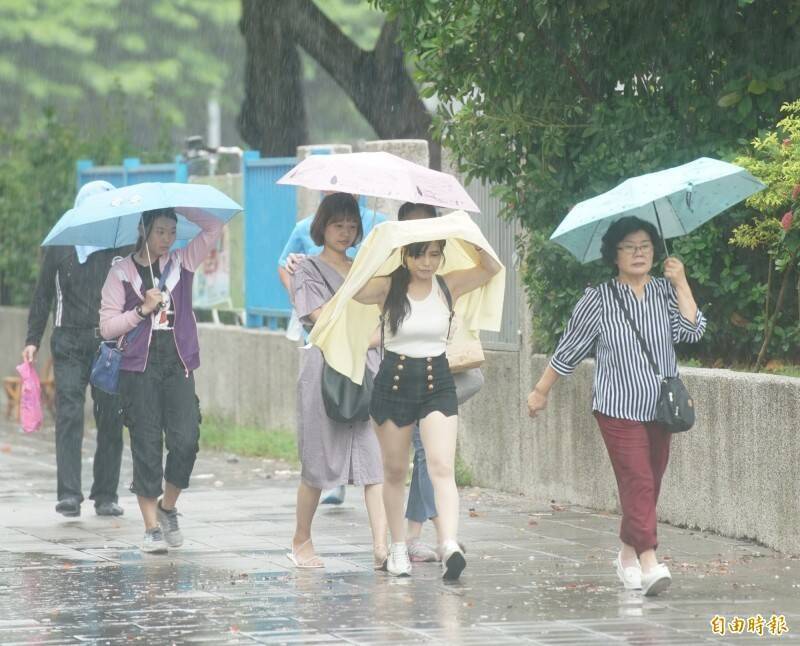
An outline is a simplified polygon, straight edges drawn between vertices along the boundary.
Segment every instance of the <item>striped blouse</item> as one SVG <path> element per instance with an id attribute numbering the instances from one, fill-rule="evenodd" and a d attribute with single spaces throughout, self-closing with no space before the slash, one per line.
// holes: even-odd
<path id="1" fill-rule="evenodd" d="M 560 375 L 570 375 L 577 365 L 594 349 L 596 357 L 592 409 L 601 413 L 616 418 L 638 421 L 652 421 L 655 417 L 655 409 L 660 390 L 660 384 L 623 312 L 613 294 L 609 282 L 587 290 L 578 302 L 550 362 L 550 366 Z M 680 342 L 697 342 L 705 331 L 706 319 L 698 309 L 696 323 L 686 319 L 679 311 L 675 289 L 666 278 L 652 278 L 645 286 L 644 296 L 640 301 L 628 285 L 615 281 L 619 292 L 664 377 L 676 376 L 678 371 L 674 344 Z"/>

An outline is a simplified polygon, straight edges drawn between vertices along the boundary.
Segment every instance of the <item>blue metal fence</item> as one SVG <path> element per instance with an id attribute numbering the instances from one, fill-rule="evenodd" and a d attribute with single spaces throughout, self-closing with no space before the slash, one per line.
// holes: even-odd
<path id="1" fill-rule="evenodd" d="M 125 158 L 120 166 L 95 166 L 91 160 L 79 160 L 76 165 L 77 174 L 77 190 L 90 181 L 105 180 L 118 187 L 147 182 L 173 182 L 184 183 L 188 181 L 188 166 L 178 155 L 173 163 L 142 164 L 138 158 Z"/>
<path id="2" fill-rule="evenodd" d="M 258 151 L 246 151 L 243 158 L 243 174 L 245 221 L 245 294 L 246 326 L 251 327 L 268 327 L 275 330 L 290 316 L 291 307 L 288 295 L 279 279 L 277 271 L 277 261 L 296 223 L 296 191 L 293 186 L 277 186 L 276 181 L 297 163 L 296 158 L 260 158 Z"/>

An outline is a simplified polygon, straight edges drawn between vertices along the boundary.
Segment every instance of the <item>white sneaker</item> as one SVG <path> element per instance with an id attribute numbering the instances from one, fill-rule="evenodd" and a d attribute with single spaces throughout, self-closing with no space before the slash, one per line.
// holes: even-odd
<path id="1" fill-rule="evenodd" d="M 451 540 L 444 542 L 441 548 L 442 557 L 443 579 L 449 581 L 457 580 L 466 566 L 466 560 L 463 552 L 458 542 Z"/>
<path id="2" fill-rule="evenodd" d="M 617 575 L 625 588 L 631 590 L 642 588 L 642 571 L 637 559 L 636 566 L 624 567 L 622 563 L 621 552 L 618 553 L 614 562 Z"/>
<path id="3" fill-rule="evenodd" d="M 160 500 L 157 505 L 157 516 L 159 524 L 163 532 L 166 543 L 171 547 L 180 547 L 183 542 L 182 532 L 179 527 L 177 507 L 168 511 L 163 509 Z"/>
<path id="4" fill-rule="evenodd" d="M 412 566 L 409 557 L 406 542 L 400 543 L 391 543 L 389 550 L 389 555 L 387 561 L 387 571 L 394 576 L 411 576 Z"/>
<path id="5" fill-rule="evenodd" d="M 641 579 L 642 589 L 644 596 L 655 596 L 666 590 L 671 583 L 671 575 L 666 565 L 659 564 L 647 572 L 642 574 Z"/>
<path id="6" fill-rule="evenodd" d="M 168 552 L 167 545 L 160 527 L 156 527 L 145 532 L 144 538 L 140 546 L 140 550 L 145 553 L 154 554 L 165 554 Z"/>

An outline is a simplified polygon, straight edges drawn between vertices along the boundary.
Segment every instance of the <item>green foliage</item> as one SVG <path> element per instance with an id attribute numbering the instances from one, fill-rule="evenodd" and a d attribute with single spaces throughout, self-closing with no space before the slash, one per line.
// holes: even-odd
<path id="1" fill-rule="evenodd" d="M 238 425 L 226 419 L 216 416 L 204 416 L 200 436 L 201 448 L 229 452 L 242 456 L 261 457 L 285 461 L 294 464 L 298 463 L 298 454 L 295 433 L 284 429 L 266 429 L 249 426 Z"/>
<path id="2" fill-rule="evenodd" d="M 501 0 L 373 0 L 375 5 L 401 20 L 403 43 L 416 62 L 416 75 L 425 93 L 440 100 L 434 128 L 445 146 L 456 152 L 462 172 L 498 184 L 497 194 L 506 206 L 504 216 L 520 220 L 527 230 L 525 279 L 535 314 L 539 349 L 546 351 L 553 347 L 579 294 L 588 282 L 596 283 L 608 274 L 598 263 L 585 267 L 546 241 L 557 224 L 575 203 L 611 188 L 625 178 L 683 163 L 702 155 L 732 159 L 760 129 L 772 127 L 782 103 L 800 96 L 800 48 L 796 47 L 800 2 L 711 0 L 707 2 L 623 0 L 533 0 L 524 3 Z M 741 209 L 674 243 L 674 252 L 683 255 L 701 306 L 715 317 L 698 352 L 728 363 L 750 356 L 759 343 L 758 328 L 766 266 L 757 255 L 727 245 L 733 228 L 749 217 Z"/>
<path id="3" fill-rule="evenodd" d="M 13 131 L 0 129 L 0 267 L 0 305 L 28 305 L 38 273 L 40 243 L 57 219 L 72 206 L 75 194 L 75 164 L 78 159 L 88 157 L 100 164 L 118 164 L 126 156 L 140 155 L 145 161 L 163 161 L 172 157 L 171 148 L 154 148 L 142 155 L 128 129 L 123 97 L 116 96 L 99 114 L 94 128 L 83 134 L 73 121 L 58 116 L 51 110 L 27 120 L 21 128 Z M 159 132 L 162 128 L 154 116 L 153 127 Z"/>
<path id="4" fill-rule="evenodd" d="M 240 140 L 235 124 L 244 94 L 245 45 L 239 27 L 242 0 L 151 0 L 136 2 L 121 0 L 1 0 L 0 11 L 0 126 L 15 128 L 26 113 L 38 114 L 45 105 L 61 111 L 80 108 L 80 125 L 92 126 L 103 106 L 114 93 L 128 98 L 128 121 L 139 147 L 147 148 L 166 133 L 155 133 L 150 129 L 152 99 L 156 97 L 161 119 L 169 126 L 166 134 L 175 145 L 186 135 L 206 133 L 208 99 L 213 96 L 221 103 L 223 143 L 233 144 Z M 374 132 L 341 89 L 314 60 L 303 54 L 303 81 L 312 142 L 345 141 L 374 137 Z M 385 17 L 362 0 L 316 0 L 319 6 L 360 48 L 373 48 Z"/>
<path id="5" fill-rule="evenodd" d="M 44 105 L 61 110 L 82 109 L 82 124 L 91 125 L 104 102 L 116 92 L 122 92 L 129 102 L 129 120 L 137 132 L 137 139 L 149 146 L 149 97 L 157 97 L 161 116 L 175 128 L 175 134 L 204 129 L 207 98 L 217 96 L 231 125 L 241 100 L 244 47 L 237 25 L 240 14 L 240 0 L 155 0 L 134 3 L 116 0 L 6 0 L 0 4 L 0 80 L 3 90 L 0 96 L 1 123 L 13 128 L 18 117 L 26 112 L 38 113 Z M 229 124 L 228 140 L 235 135 Z"/>
<path id="6" fill-rule="evenodd" d="M 787 290 L 792 272 L 796 270 L 800 256 L 800 224 L 795 219 L 800 203 L 800 100 L 780 108 L 785 115 L 778 123 L 774 130 L 754 139 L 749 153 L 735 160 L 767 183 L 767 189 L 748 198 L 748 204 L 758 212 L 758 216 L 736 228 L 731 239 L 732 245 L 753 250 L 762 250 L 770 267 L 764 298 L 764 311 L 765 315 L 764 338 L 756 363 L 756 368 L 760 368 L 766 357 L 767 349 L 773 336 L 782 349 L 781 356 L 785 356 L 786 345 L 794 349 L 800 339 L 800 311 L 789 318 L 783 311 L 784 306 L 795 301 L 800 309 L 800 275 L 796 281 L 795 296 Z M 781 275 L 777 295 L 772 294 L 773 263 L 775 272 Z"/>

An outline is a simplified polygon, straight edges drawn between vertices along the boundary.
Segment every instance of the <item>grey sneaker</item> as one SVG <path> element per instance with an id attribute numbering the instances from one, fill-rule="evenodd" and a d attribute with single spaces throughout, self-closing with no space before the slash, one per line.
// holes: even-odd
<path id="1" fill-rule="evenodd" d="M 180 547 L 183 542 L 183 537 L 179 527 L 178 518 L 178 513 L 177 508 L 170 510 L 164 510 L 159 500 L 157 508 L 157 517 L 161 528 L 163 532 L 166 543 L 171 547 Z"/>
<path id="2" fill-rule="evenodd" d="M 146 530 L 143 541 L 140 547 L 142 552 L 152 554 L 166 554 L 168 550 L 163 534 L 159 526 L 152 529 Z"/>
<path id="3" fill-rule="evenodd" d="M 407 544 L 409 557 L 412 563 L 417 562 L 434 562 L 439 560 L 439 556 L 436 550 L 432 547 L 424 543 L 418 538 L 408 539 Z"/>

